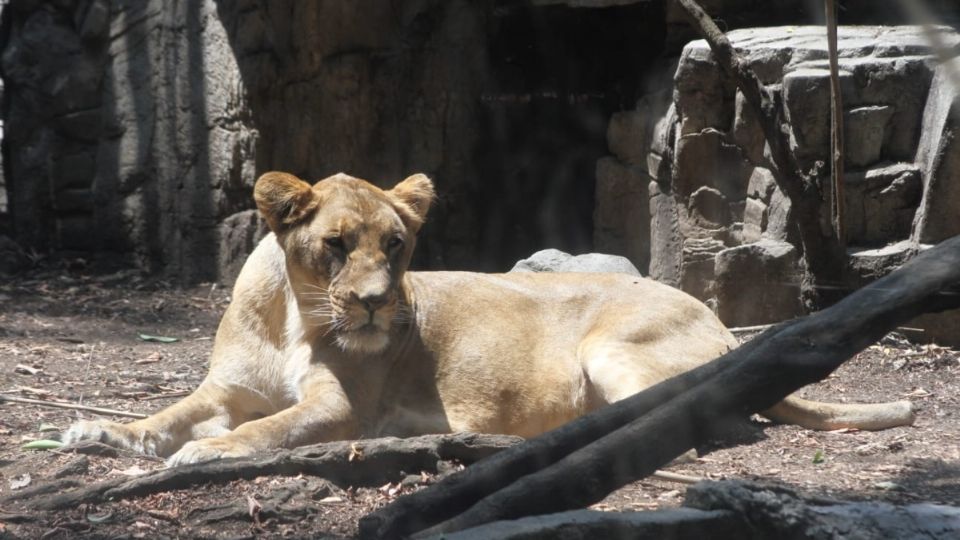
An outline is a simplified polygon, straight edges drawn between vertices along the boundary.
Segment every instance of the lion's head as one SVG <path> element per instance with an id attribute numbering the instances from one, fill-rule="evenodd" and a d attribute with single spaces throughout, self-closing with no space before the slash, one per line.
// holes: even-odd
<path id="1" fill-rule="evenodd" d="M 418 231 L 424 220 L 434 195 L 433 183 L 423 174 L 412 175 L 386 192 L 367 182 L 344 174 L 337 174 L 311 185 L 288 173 L 268 172 L 259 178 L 255 187 L 256 204 L 285 252 L 287 271 L 302 314 L 309 325 L 320 327 L 345 351 L 364 353 L 378 353 L 388 345 L 391 326 L 408 314 L 400 296 L 401 279 L 409 264 Z"/>

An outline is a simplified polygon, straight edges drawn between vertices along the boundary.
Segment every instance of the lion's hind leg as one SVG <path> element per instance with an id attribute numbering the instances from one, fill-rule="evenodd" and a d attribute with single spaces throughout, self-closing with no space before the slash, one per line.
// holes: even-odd
<path id="1" fill-rule="evenodd" d="M 588 338 L 580 348 L 579 357 L 582 368 L 587 381 L 588 408 L 592 409 L 627 398 L 662 381 L 696 367 L 703 362 L 697 358 L 692 358 L 681 348 L 672 347 L 659 341 L 638 343 L 625 340 Z"/>

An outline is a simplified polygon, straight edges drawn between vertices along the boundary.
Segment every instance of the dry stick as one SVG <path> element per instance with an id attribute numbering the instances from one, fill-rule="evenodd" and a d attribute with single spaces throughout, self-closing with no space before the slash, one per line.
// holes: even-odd
<path id="1" fill-rule="evenodd" d="M 87 411 L 107 415 L 112 415 L 140 419 L 147 418 L 148 415 L 104 408 L 67 403 L 55 402 L 10 396 L 8 395 L 0 394 L 0 402 L 10 402 L 37 405 L 48 407 Z"/>
<path id="2" fill-rule="evenodd" d="M 924 312 L 960 307 L 960 295 L 950 287 L 960 288 L 960 235 L 924 252 L 893 273 L 857 291 L 826 310 L 785 325 L 751 343 L 759 343 L 744 355 L 744 346 L 724 357 L 738 359 L 736 363 L 716 376 L 615 431 L 575 451 L 553 465 L 527 475 L 470 506 L 468 510 L 439 525 L 419 532 L 417 536 L 458 531 L 490 522 L 580 508 L 596 502 L 615 489 L 646 476 L 686 450 L 705 441 L 710 427 L 719 418 L 762 411 L 806 384 L 822 380 L 854 354 L 883 336 L 889 329 Z M 417 511 L 429 515 L 435 508 L 423 506 Z"/>
<path id="3" fill-rule="evenodd" d="M 845 245 L 846 234 L 845 229 L 844 204 L 845 206 L 843 181 L 844 165 L 843 113 L 842 100 L 839 79 L 837 33 L 837 22 L 835 0 L 824 0 L 829 56 L 831 103 L 831 163 L 833 179 L 832 186 L 832 203 L 834 232 L 840 245 Z"/>

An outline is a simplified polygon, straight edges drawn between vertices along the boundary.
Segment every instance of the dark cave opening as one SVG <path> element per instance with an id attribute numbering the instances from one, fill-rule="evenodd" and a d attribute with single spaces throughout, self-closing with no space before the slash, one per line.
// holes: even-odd
<path id="1" fill-rule="evenodd" d="M 477 148 L 475 161 L 488 185 L 477 189 L 479 255 L 477 259 L 481 270 L 503 270 L 534 251 L 550 247 L 577 254 L 591 250 L 596 160 L 607 154 L 606 127 L 612 113 L 633 107 L 641 92 L 643 72 L 661 56 L 664 40 L 662 3 L 656 2 L 600 8 L 577 8 L 558 5 L 534 6 L 527 2 L 499 2 L 488 20 L 488 54 L 494 86 L 481 94 L 481 141 Z"/>

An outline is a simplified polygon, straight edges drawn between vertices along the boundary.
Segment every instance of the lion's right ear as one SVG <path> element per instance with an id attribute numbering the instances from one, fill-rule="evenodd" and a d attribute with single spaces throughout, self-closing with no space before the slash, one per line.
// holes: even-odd
<path id="1" fill-rule="evenodd" d="M 311 185 L 291 174 L 280 172 L 268 172 L 259 177 L 255 185 L 254 194 L 256 205 L 273 232 L 279 233 L 309 216 L 318 206 L 319 200 Z"/>

